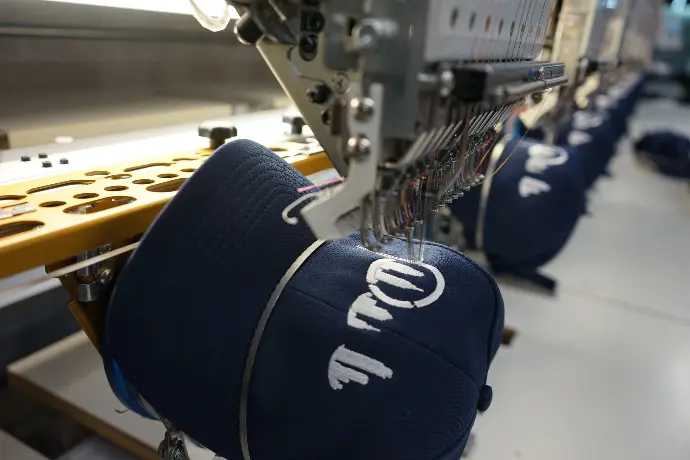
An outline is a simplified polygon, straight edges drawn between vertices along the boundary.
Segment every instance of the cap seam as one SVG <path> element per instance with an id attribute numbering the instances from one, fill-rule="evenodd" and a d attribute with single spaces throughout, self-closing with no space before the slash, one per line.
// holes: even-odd
<path id="1" fill-rule="evenodd" d="M 472 265 L 479 269 L 481 273 L 485 276 L 487 280 L 492 287 L 492 291 L 494 299 L 494 309 L 493 307 L 491 326 L 488 334 L 490 338 L 487 351 L 487 371 L 486 375 L 488 376 L 488 372 L 492 359 L 491 355 L 492 345 L 495 339 L 495 328 L 498 317 L 498 301 L 501 296 L 497 295 L 498 286 L 493 277 L 489 274 L 487 270 L 475 261 L 463 253 L 453 248 L 434 242 L 426 242 L 433 246 L 451 250 L 460 256 Z"/>
<path id="2" fill-rule="evenodd" d="M 460 367 L 438 352 L 434 350 L 427 345 L 409 337 L 402 333 L 388 328 L 383 325 L 377 325 L 380 329 L 403 338 L 410 342 L 419 346 L 425 349 L 443 360 L 443 361 L 459 371 L 469 379 L 475 386 L 475 387 L 479 393 L 482 389 L 473 378 L 465 371 Z M 294 286 L 290 286 L 285 290 L 291 290 L 299 293 L 327 306 L 331 309 L 341 313 L 341 310 L 331 304 L 327 301 L 313 296 Z"/>

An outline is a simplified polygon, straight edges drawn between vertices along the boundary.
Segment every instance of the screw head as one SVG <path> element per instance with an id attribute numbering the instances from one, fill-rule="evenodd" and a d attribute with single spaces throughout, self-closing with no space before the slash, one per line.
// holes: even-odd
<path id="1" fill-rule="evenodd" d="M 378 30 L 371 24 L 362 24 L 354 29 L 352 34 L 355 41 L 356 45 L 359 50 L 367 50 L 375 48 L 379 44 L 380 36 Z"/>
<path id="2" fill-rule="evenodd" d="M 112 270 L 108 268 L 102 268 L 98 273 L 98 279 L 101 284 L 107 284 L 111 281 L 112 281 L 114 274 Z"/>
<path id="3" fill-rule="evenodd" d="M 442 97 L 448 97 L 452 92 L 455 88 L 456 81 L 455 80 L 455 76 L 452 71 L 447 69 L 441 72 L 440 77 L 440 82 L 441 86 L 440 93 Z"/>
<path id="4" fill-rule="evenodd" d="M 310 88 L 307 92 L 307 96 L 310 102 L 317 104 L 323 104 L 328 101 L 331 95 L 331 90 L 326 85 L 320 84 Z"/>
<path id="5" fill-rule="evenodd" d="M 44 168 L 48 168 L 52 167 L 52 162 L 50 161 L 44 161 L 43 160 L 42 165 Z"/>
<path id="6" fill-rule="evenodd" d="M 348 140 L 347 147 L 347 152 L 351 158 L 357 158 L 361 156 L 365 155 L 369 153 L 371 147 L 371 143 L 369 139 L 363 136 L 357 137 L 352 137 Z"/>
<path id="7" fill-rule="evenodd" d="M 333 76 L 331 83 L 331 88 L 339 94 L 343 94 L 349 90 L 350 86 L 350 81 L 348 77 L 345 73 L 340 72 Z"/>
<path id="8" fill-rule="evenodd" d="M 359 97 L 357 98 L 353 98 L 350 102 L 350 107 L 351 115 L 355 118 L 360 121 L 366 121 L 373 115 L 375 104 L 373 100 L 369 98 L 363 98 Z"/>

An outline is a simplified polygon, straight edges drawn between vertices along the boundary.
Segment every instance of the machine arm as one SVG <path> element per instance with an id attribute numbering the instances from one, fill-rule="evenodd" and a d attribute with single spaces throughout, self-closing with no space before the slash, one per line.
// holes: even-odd
<path id="1" fill-rule="evenodd" d="M 427 214 L 445 206 L 481 181 L 478 171 L 478 155 L 498 133 L 501 124 L 525 97 L 568 82 L 563 63 L 536 61 L 546 36 L 553 0 L 535 0 L 527 7 L 518 2 L 437 0 L 227 0 L 242 15 L 234 29 L 240 41 L 256 46 L 327 152 L 332 163 L 346 179 L 342 185 L 322 195 L 302 209 L 302 215 L 319 239 L 342 238 L 361 228 L 373 228 L 376 241 L 362 241 L 366 247 L 381 247 L 391 233 L 410 236 L 423 226 Z"/>

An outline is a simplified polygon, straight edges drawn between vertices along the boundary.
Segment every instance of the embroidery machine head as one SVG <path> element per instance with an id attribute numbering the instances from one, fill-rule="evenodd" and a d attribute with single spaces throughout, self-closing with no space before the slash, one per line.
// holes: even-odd
<path id="1" fill-rule="evenodd" d="M 521 115 L 521 120 L 528 128 L 539 127 L 545 129 L 545 142 L 554 144 L 557 127 L 569 118 L 573 109 L 580 108 L 601 109 L 611 85 L 623 79 L 626 74 L 639 69 L 640 64 L 645 65 L 651 61 L 651 39 L 657 23 L 659 2 L 655 0 L 626 0 L 614 1 L 588 0 L 559 0 L 555 8 L 555 24 L 550 30 L 541 59 L 547 57 L 564 61 L 569 83 L 559 88 L 559 96 L 548 100 L 532 101 L 532 107 Z M 638 43 L 636 51 L 632 51 L 630 43 Z M 647 21 L 639 20 L 643 14 Z"/>
<path id="2" fill-rule="evenodd" d="M 300 212 L 318 239 L 338 239 L 366 227 L 374 230 L 373 241 L 363 237 L 365 247 L 380 248 L 391 235 L 423 236 L 426 218 L 482 181 L 477 169 L 483 155 L 497 139 L 501 123 L 531 94 L 542 92 L 568 82 L 563 63 L 537 60 L 546 36 L 553 9 L 553 0 L 534 0 L 528 3 L 475 0 L 379 0 L 375 1 L 355 0 L 227 0 L 241 16 L 234 29 L 241 42 L 255 45 L 324 148 L 335 168 L 346 178 L 343 183 L 319 195 Z M 421 253 L 411 250 L 409 258 L 420 259 Z"/>

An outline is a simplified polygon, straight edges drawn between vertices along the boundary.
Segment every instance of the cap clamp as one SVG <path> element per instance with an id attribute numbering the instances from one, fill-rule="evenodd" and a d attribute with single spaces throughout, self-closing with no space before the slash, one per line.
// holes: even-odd
<path id="1" fill-rule="evenodd" d="M 243 460 L 251 460 L 251 456 L 249 451 L 248 434 L 248 402 L 251 377 L 259 346 L 271 315 L 283 291 L 294 275 L 308 258 L 320 247 L 325 243 L 325 240 L 318 240 L 313 243 L 296 259 L 283 276 L 271 295 L 263 311 L 256 328 L 250 346 L 246 360 L 245 365 L 240 396 L 239 425 L 240 440 Z"/>
<path id="2" fill-rule="evenodd" d="M 324 244 L 326 240 L 317 240 L 305 250 L 295 262 L 291 265 L 274 290 L 269 299 L 257 325 L 246 359 L 240 398 L 240 442 L 244 460 L 251 460 L 248 442 L 247 423 L 249 390 L 251 375 L 260 343 L 271 315 L 283 291 L 294 275 L 308 258 L 320 247 Z M 158 451 L 161 460 L 220 460 L 215 454 L 192 440 L 181 431 L 177 430 L 167 419 L 161 419 L 166 428 L 165 437 L 159 446 Z"/>
<path id="3" fill-rule="evenodd" d="M 194 441 L 182 432 L 177 430 L 169 421 L 162 419 L 166 429 L 165 437 L 158 447 L 158 454 L 162 460 L 223 460 L 212 452 Z"/>

